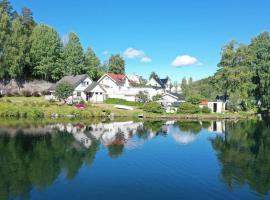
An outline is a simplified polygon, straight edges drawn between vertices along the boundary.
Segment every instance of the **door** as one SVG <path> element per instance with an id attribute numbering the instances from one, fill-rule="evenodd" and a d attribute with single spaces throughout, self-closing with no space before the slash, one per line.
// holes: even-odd
<path id="1" fill-rule="evenodd" d="M 213 106 L 213 112 L 215 112 L 216 114 L 217 110 L 217 103 L 214 103 Z"/>

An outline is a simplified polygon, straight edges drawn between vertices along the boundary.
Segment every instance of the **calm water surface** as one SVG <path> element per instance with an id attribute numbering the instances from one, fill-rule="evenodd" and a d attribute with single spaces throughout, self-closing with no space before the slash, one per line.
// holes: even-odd
<path id="1" fill-rule="evenodd" d="M 0 125 L 0 199 L 118 199 L 269 199 L 270 181 L 270 123 L 266 121 L 254 121 L 224 122 L 201 122 L 197 121 L 189 122 L 163 121 L 127 122 L 89 123 L 75 123 L 40 125 Z"/>

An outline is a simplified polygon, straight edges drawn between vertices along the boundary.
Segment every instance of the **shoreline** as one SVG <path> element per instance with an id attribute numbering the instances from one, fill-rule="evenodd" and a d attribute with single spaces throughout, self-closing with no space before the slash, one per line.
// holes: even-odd
<path id="1" fill-rule="evenodd" d="M 95 104 L 87 103 L 87 108 L 77 108 L 74 106 L 64 105 L 60 105 L 56 103 L 51 103 L 46 101 L 41 97 L 5 97 L 0 99 L 0 119 L 19 119 L 53 119 L 57 118 L 62 119 L 81 119 L 85 120 L 93 118 L 106 118 L 110 119 L 115 117 L 139 119 L 141 115 L 145 119 L 170 120 L 224 120 L 229 119 L 227 120 L 247 119 L 256 117 L 255 113 L 242 112 L 236 113 L 231 113 L 217 114 L 219 113 L 205 114 L 201 113 L 197 114 L 168 114 L 164 113 L 162 114 L 150 113 L 146 112 L 139 107 L 133 106 L 134 110 L 124 110 L 115 108 L 113 104 Z"/>

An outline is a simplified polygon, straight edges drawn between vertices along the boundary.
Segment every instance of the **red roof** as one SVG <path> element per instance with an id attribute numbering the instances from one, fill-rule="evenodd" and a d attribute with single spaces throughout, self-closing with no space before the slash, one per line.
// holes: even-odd
<path id="1" fill-rule="evenodd" d="M 120 84 L 124 83 L 124 82 L 126 75 L 124 74 L 120 74 L 108 73 L 108 77 L 109 75 L 115 82 Z"/>

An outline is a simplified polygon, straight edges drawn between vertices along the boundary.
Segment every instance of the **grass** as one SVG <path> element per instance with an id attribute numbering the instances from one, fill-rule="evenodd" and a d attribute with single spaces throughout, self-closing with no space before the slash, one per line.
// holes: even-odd
<path id="1" fill-rule="evenodd" d="M 132 102 L 128 102 L 128 105 L 133 107 L 135 110 L 123 110 L 115 108 L 113 104 L 108 103 L 122 104 L 127 101 L 122 101 L 111 99 L 107 103 L 103 104 L 93 104 L 87 103 L 87 108 L 79 109 L 74 106 L 65 105 L 61 105 L 56 102 L 51 102 L 45 101 L 43 97 L 4 97 L 0 99 L 0 118 L 14 118 L 37 119 L 48 119 L 54 116 L 60 118 L 68 118 L 73 117 L 77 119 L 90 119 L 99 117 L 103 118 L 108 116 L 111 112 L 114 117 L 122 117 L 137 118 L 139 114 L 143 114 L 147 118 L 163 119 L 167 118 L 174 119 L 205 119 L 238 118 L 246 118 L 251 116 L 251 113 L 237 113 L 215 114 L 196 114 L 192 115 L 182 114 L 168 114 L 164 113 L 160 114 L 146 112 L 141 109 L 141 103 Z"/>

